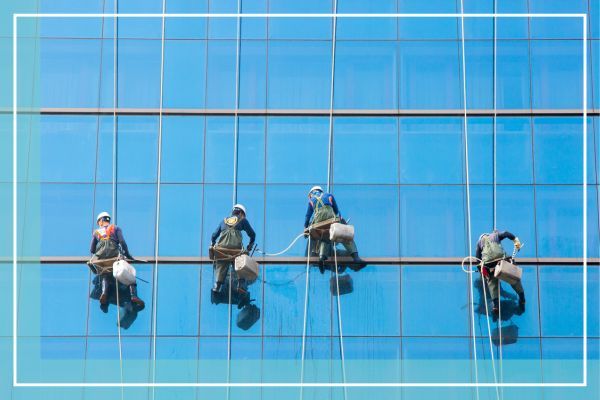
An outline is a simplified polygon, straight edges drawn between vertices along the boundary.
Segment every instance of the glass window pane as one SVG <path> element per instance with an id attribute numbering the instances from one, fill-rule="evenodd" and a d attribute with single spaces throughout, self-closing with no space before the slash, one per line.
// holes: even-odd
<path id="1" fill-rule="evenodd" d="M 582 336 L 583 332 L 583 272 L 581 266 L 542 266 L 540 270 L 539 282 L 540 288 L 540 305 L 541 325 L 542 335 L 547 336 Z M 568 301 L 557 301 L 557 299 L 568 299 Z"/>
<path id="2" fill-rule="evenodd" d="M 463 161 L 464 157 L 463 130 L 463 121 L 459 118 L 400 118 L 400 177 L 401 183 L 413 184 L 420 183 L 462 183 L 464 172 Z"/>
<path id="3" fill-rule="evenodd" d="M 205 174 L 204 179 L 206 183 L 218 183 L 233 182 L 234 133 L 234 119 L 231 117 L 206 117 L 205 167 L 204 168 Z"/>
<path id="4" fill-rule="evenodd" d="M 158 108 L 160 101 L 161 59 L 161 40 L 143 40 L 119 39 L 118 44 L 118 106 L 122 108 Z M 122 33 L 119 29 L 119 37 L 122 37 Z M 160 22 L 160 18 L 155 18 L 156 20 Z"/>
<path id="5" fill-rule="evenodd" d="M 239 130 L 238 147 L 238 174 L 237 178 L 239 183 L 263 183 L 265 179 L 265 146 L 266 118 L 262 117 L 240 117 L 238 129 Z"/>
<path id="6" fill-rule="evenodd" d="M 441 19 L 435 18 L 401 18 L 399 21 L 399 39 L 456 39 L 460 28 L 458 19 L 449 17 Z M 417 0 L 398 0 L 398 13 L 454 13 L 458 12 L 456 4 L 442 0 L 436 0 L 424 2 Z"/>
<path id="7" fill-rule="evenodd" d="M 583 375 L 583 340 L 580 338 L 575 339 L 569 338 L 544 338 L 542 341 L 542 364 L 544 380 L 549 382 L 574 383 L 580 383 L 584 380 Z"/>
<path id="8" fill-rule="evenodd" d="M 164 82 L 163 107 L 168 108 L 203 108 L 205 104 L 206 72 L 206 41 L 200 40 L 166 40 L 165 45 Z M 150 81 L 152 85 L 160 85 L 160 82 Z M 178 21 L 188 20 L 188 18 L 174 19 Z"/>
<path id="9" fill-rule="evenodd" d="M 202 182 L 203 176 L 204 138 L 205 122 L 205 118 L 200 116 L 167 116 L 163 118 L 162 149 L 161 182 Z"/>
<path id="10" fill-rule="evenodd" d="M 528 184 L 532 183 L 533 174 L 532 147 L 532 136 L 530 118 L 498 118 L 496 122 L 496 178 L 498 184 Z"/>
<path id="11" fill-rule="evenodd" d="M 175 256 L 179 257 L 196 256 L 200 256 L 200 242 L 202 191 L 202 185 L 170 185 L 162 184 L 161 189 L 159 248 L 159 254 L 166 256 Z"/>
<path id="12" fill-rule="evenodd" d="M 336 46 L 335 74 L 334 83 L 336 109 L 398 109 L 398 94 L 397 89 L 398 59 L 396 42 L 373 42 L 351 41 L 347 42 L 341 41 Z M 342 18 L 341 21 L 353 20 L 356 18 Z M 379 18 L 376 22 L 383 20 Z"/>
<path id="13" fill-rule="evenodd" d="M 268 30 L 270 39 L 331 39 L 332 35 L 332 20 L 328 18 L 270 18 Z M 326 1 L 314 0 L 308 0 L 300 2 L 292 0 L 269 0 L 269 13 L 332 13 L 332 3 Z"/>
<path id="14" fill-rule="evenodd" d="M 524 246 L 518 254 L 519 257 L 535 257 L 537 252 L 534 198 L 534 189 L 530 186 L 497 186 L 496 213 L 496 225 L 499 230 L 508 230 L 519 237 Z M 511 244 L 508 242 L 507 250 L 511 251 Z"/>
<path id="15" fill-rule="evenodd" d="M 196 17 L 192 18 L 167 18 L 165 22 L 165 37 L 169 39 L 175 38 L 186 39 L 201 39 L 206 38 L 208 21 L 207 18 Z M 191 2 L 184 0 L 170 0 L 166 2 L 166 9 L 167 13 L 204 13 L 208 12 L 208 6 L 209 0 L 203 0 Z"/>
<path id="16" fill-rule="evenodd" d="M 400 109 L 458 109 L 462 107 L 462 91 L 458 52 L 459 48 L 459 42 L 449 41 L 434 42 L 430 41 L 401 42 L 399 49 L 400 57 Z"/>
<path id="17" fill-rule="evenodd" d="M 268 58 L 268 108 L 287 109 L 329 109 L 330 105 L 331 63 L 331 43 L 314 41 L 276 41 L 269 43 Z M 290 21 L 287 17 L 285 23 L 289 25 Z"/>
<path id="18" fill-rule="evenodd" d="M 239 78 L 239 102 L 238 106 L 242 109 L 262 109 L 266 108 L 266 98 L 267 46 L 266 41 L 252 41 L 246 40 L 241 42 L 240 53 Z M 249 18 L 244 21 L 254 21 L 258 18 Z"/>
<path id="19" fill-rule="evenodd" d="M 329 119 L 313 117 L 269 117 L 267 123 L 267 181 L 271 183 L 303 183 L 308 186 L 307 190 L 313 185 L 327 181 L 328 144 L 329 136 Z"/>
<path id="20" fill-rule="evenodd" d="M 455 257 L 464 256 L 467 247 L 466 234 L 466 220 L 464 214 L 464 187 L 458 186 L 405 186 L 400 189 L 401 209 L 400 222 L 401 252 L 402 256 L 417 257 Z M 414 240 L 414 238 L 443 238 L 439 240 Z"/>
<path id="21" fill-rule="evenodd" d="M 558 38 L 581 39 L 582 35 L 582 20 L 578 17 L 566 17 L 562 18 L 532 18 L 531 23 L 531 34 L 532 38 L 550 38 L 554 39 Z M 530 13 L 588 13 L 588 1 L 584 0 L 574 0 L 567 3 L 558 0 L 530 0 Z"/>
<path id="22" fill-rule="evenodd" d="M 529 52 L 529 45 L 527 41 L 507 40 L 498 40 L 496 45 L 497 47 L 497 57 L 496 62 L 497 76 L 496 80 L 497 90 L 497 109 L 515 109 L 530 108 L 531 104 L 531 80 Z"/>
<path id="23" fill-rule="evenodd" d="M 208 41 L 208 48 L 207 78 L 206 89 L 206 108 L 222 108 L 229 109 L 236 108 L 236 99 L 235 95 L 236 87 L 236 52 L 237 48 L 236 41 L 230 40 L 222 40 L 218 41 Z"/>
<path id="24" fill-rule="evenodd" d="M 157 177 L 158 127 L 158 118 L 153 116 L 118 116 L 117 141 L 118 146 L 117 153 L 117 181 L 122 182 L 130 183 L 137 182 L 156 182 Z M 112 163 L 112 148 L 109 149 L 105 148 L 106 154 L 99 154 L 100 159 L 99 163 Z"/>
<path id="25" fill-rule="evenodd" d="M 465 360 L 469 360 L 472 349 L 472 342 L 467 338 L 402 338 L 404 381 L 409 382 L 449 382 L 453 383 L 474 381 L 469 368 L 465 368 Z M 464 398 L 469 396 L 460 396 Z"/>
<path id="26" fill-rule="evenodd" d="M 157 335 L 180 336 L 194 336 L 198 334 L 199 296 L 200 292 L 200 273 L 201 267 L 198 265 L 160 265 L 158 273 L 157 318 Z"/>
<path id="27" fill-rule="evenodd" d="M 347 118 L 336 118 L 334 122 L 334 182 L 339 183 L 398 183 L 398 127 L 396 118 L 365 118 L 349 117 Z"/>
<path id="28" fill-rule="evenodd" d="M 336 36 L 338 40 L 349 39 L 397 39 L 397 18 L 393 17 L 389 18 L 366 18 L 341 18 L 337 19 L 337 29 Z M 397 12 L 397 0 L 386 0 L 374 2 L 366 2 L 359 0 L 339 0 L 337 6 L 337 13 L 373 13 L 380 14 Z"/>
<path id="29" fill-rule="evenodd" d="M 117 188 L 117 213 L 113 218 L 113 223 L 117 224 L 121 227 L 130 252 L 134 256 L 149 256 L 154 254 L 156 214 L 156 185 L 152 184 L 119 184 Z"/>

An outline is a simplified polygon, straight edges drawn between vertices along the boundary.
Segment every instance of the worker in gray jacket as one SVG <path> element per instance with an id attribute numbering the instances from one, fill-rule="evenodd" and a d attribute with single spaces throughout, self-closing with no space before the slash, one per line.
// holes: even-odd
<path id="1" fill-rule="evenodd" d="M 241 231 L 245 231 L 250 240 L 248 245 L 246 251 L 250 252 L 255 242 L 256 235 L 249 222 L 246 217 L 246 208 L 241 204 L 235 204 L 232 209 L 231 215 L 222 221 L 212 235 L 211 240 L 211 249 L 208 250 L 218 253 L 215 249 L 221 248 L 235 250 L 239 250 L 239 255 L 244 251 Z M 235 256 L 230 256 L 223 259 L 216 258 L 215 263 L 215 282 L 212 290 L 216 293 L 219 292 L 226 279 L 228 271 L 232 267 Z M 244 299 L 249 299 L 247 291 L 247 284 L 244 279 L 237 279 L 236 276 L 238 294 Z"/>
<path id="2" fill-rule="evenodd" d="M 499 300 L 500 284 L 498 280 L 494 275 L 494 269 L 500 261 L 507 256 L 500 242 L 507 238 L 513 241 L 515 247 L 518 251 L 522 245 L 518 238 L 510 232 L 494 230 L 493 232 L 482 234 L 479 238 L 476 249 L 476 256 L 481 262 L 478 268 L 486 281 L 493 303 L 492 313 L 497 316 L 499 312 Z M 525 306 L 525 297 L 524 290 L 520 281 L 512 285 L 519 298 L 519 306 L 523 311 Z"/>

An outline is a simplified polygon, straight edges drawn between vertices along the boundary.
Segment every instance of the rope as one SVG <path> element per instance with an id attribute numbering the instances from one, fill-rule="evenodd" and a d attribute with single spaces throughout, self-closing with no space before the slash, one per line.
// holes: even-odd
<path id="1" fill-rule="evenodd" d="M 464 119 L 464 139 L 465 146 L 464 150 L 465 156 L 466 181 L 467 231 L 467 246 L 469 253 L 469 262 L 470 269 L 472 269 L 471 252 L 471 239 L 470 199 L 469 172 L 468 130 L 467 107 L 466 72 L 465 42 L 464 21 L 464 1 L 460 0 L 461 18 L 461 37 L 462 59 L 463 95 Z M 473 352 L 475 367 L 475 380 L 478 385 L 478 375 L 477 352 L 475 333 L 474 303 L 473 298 L 473 285 L 472 274 L 469 272 L 469 300 L 471 307 L 471 313 L 473 341 Z M 479 400 L 479 389 L 476 385 L 476 392 L 477 400 Z"/>
<path id="2" fill-rule="evenodd" d="M 331 71 L 330 98 L 329 127 L 328 169 L 327 174 L 327 190 L 330 191 L 331 187 L 333 164 L 333 119 L 334 97 L 334 83 L 335 61 L 336 39 L 337 18 L 335 15 L 337 12 L 337 0 L 334 0 L 333 5 L 333 12 L 332 45 L 332 53 L 331 60 L 332 58 Z"/>
<path id="3" fill-rule="evenodd" d="M 309 235 L 308 240 L 306 271 L 305 296 L 304 306 L 303 325 L 302 341 L 301 350 L 301 372 L 300 383 L 303 384 L 304 382 L 305 353 L 306 347 L 306 337 L 307 315 L 309 288 L 309 283 L 310 255 L 311 249 L 310 245 L 311 243 L 311 239 Z M 300 400 L 303 400 L 303 386 L 300 386 Z"/>
<path id="4" fill-rule="evenodd" d="M 122 349 L 121 328 L 120 321 L 121 317 L 120 314 L 120 310 L 121 304 L 120 306 L 119 291 L 119 282 L 115 279 L 116 298 L 117 316 L 117 324 L 118 340 L 119 356 L 119 360 L 121 388 L 121 399 L 124 400 L 124 390 L 123 381 L 124 383 L 123 374 L 123 362 Z"/>
<path id="5" fill-rule="evenodd" d="M 304 232 L 295 237 L 293 240 L 285 249 L 279 252 L 275 253 L 268 253 L 264 252 L 259 249 L 255 250 L 257 252 L 264 255 L 265 256 L 278 256 L 285 253 L 290 250 L 293 245 L 302 237 L 304 236 Z"/>
<path id="6" fill-rule="evenodd" d="M 231 348 L 232 316 L 232 283 L 233 285 L 232 279 L 233 271 L 229 271 L 229 278 L 228 301 L 228 330 L 227 353 L 227 383 L 230 384 L 231 366 Z M 228 385 L 226 390 L 227 396 L 228 400 L 230 396 L 230 388 Z"/>
<path id="7" fill-rule="evenodd" d="M 155 238 L 155 243 L 154 247 L 155 261 L 153 271 L 152 319 L 152 355 L 153 359 L 152 366 L 152 382 L 155 383 L 156 377 L 156 341 L 157 319 L 157 304 L 158 282 L 158 260 L 159 244 L 160 210 L 161 179 L 162 147 L 162 127 L 164 76 L 165 31 L 165 22 L 166 0 L 162 0 L 161 49 L 160 83 L 159 106 L 159 121 L 158 140 L 157 179 L 156 209 Z M 152 399 L 154 400 L 155 396 L 155 385 L 152 388 Z"/>
<path id="8" fill-rule="evenodd" d="M 241 0 L 237 0 L 237 21 L 236 44 L 236 61 L 235 84 L 235 96 L 234 119 L 234 149 L 233 182 L 233 203 L 232 205 L 237 203 L 237 185 L 238 157 L 239 127 L 239 120 L 238 116 L 239 104 L 239 88 L 240 66 L 241 28 L 241 19 L 240 15 L 241 11 Z M 229 399 L 229 386 L 227 391 Z"/>
<path id="9" fill-rule="evenodd" d="M 345 354 L 344 352 L 342 323 L 341 308 L 340 296 L 339 281 L 339 277 L 337 257 L 337 252 L 336 248 L 335 243 L 332 243 L 334 253 L 335 271 L 336 282 L 337 298 L 338 329 L 339 331 L 339 341 L 341 358 L 342 370 L 342 375 L 343 383 L 346 384 Z M 344 393 L 344 399 L 347 399 L 347 387 L 345 386 L 343 387 Z"/>

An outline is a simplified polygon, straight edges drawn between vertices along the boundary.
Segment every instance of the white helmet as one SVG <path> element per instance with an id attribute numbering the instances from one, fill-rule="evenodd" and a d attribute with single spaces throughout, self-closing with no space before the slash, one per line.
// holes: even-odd
<path id="1" fill-rule="evenodd" d="M 323 192 L 323 191 L 322 187 L 317 185 L 318 186 L 314 186 L 310 189 L 308 194 L 310 195 L 313 191 L 317 190 Z"/>
<path id="2" fill-rule="evenodd" d="M 105 212 L 100 212 L 102 213 L 98 214 L 97 219 L 97 223 L 100 219 L 107 218 L 108 218 L 110 222 L 111 217 L 110 217 L 109 213 Z"/>
<path id="3" fill-rule="evenodd" d="M 232 211 L 236 210 L 237 209 L 241 210 L 244 214 L 244 215 L 248 214 L 246 212 L 246 208 L 241 204 L 235 204 L 232 209 Z"/>

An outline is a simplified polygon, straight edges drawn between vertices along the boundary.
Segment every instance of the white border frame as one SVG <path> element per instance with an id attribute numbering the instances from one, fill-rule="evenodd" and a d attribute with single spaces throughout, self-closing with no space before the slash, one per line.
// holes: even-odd
<path id="1" fill-rule="evenodd" d="M 173 13 L 147 14 L 143 13 L 131 14 L 127 13 L 121 14 L 117 13 L 105 14 L 98 13 L 82 14 L 61 13 L 57 14 L 37 13 L 14 13 L 13 18 L 13 336 L 13 387 L 20 387 L 378 387 L 382 388 L 387 387 L 587 387 L 587 233 L 587 41 L 587 13 L 566 13 L 562 14 L 536 13 L 494 13 L 412 14 L 391 13 L 387 14 L 349 14 L 345 13 L 301 14 L 215 14 L 203 13 L 185 14 Z M 17 377 L 17 227 L 17 59 L 17 18 L 118 18 L 267 18 L 495 18 L 582 18 L 583 32 L 582 42 L 583 48 L 583 253 L 583 381 L 579 383 L 188 383 L 39 383 L 19 383 Z"/>

